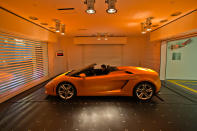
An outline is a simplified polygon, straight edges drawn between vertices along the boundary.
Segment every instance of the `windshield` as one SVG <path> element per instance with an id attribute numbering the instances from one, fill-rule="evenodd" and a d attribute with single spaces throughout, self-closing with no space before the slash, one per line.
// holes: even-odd
<path id="1" fill-rule="evenodd" d="M 81 68 L 77 70 L 73 70 L 66 74 L 68 76 L 79 77 L 80 74 L 83 73 L 87 76 L 91 76 L 106 75 L 110 73 L 110 72 L 117 71 L 118 69 L 117 67 L 108 65 L 101 65 L 101 68 L 96 68 L 95 70 L 95 66 L 98 64 L 93 64 L 89 65 L 85 67 Z"/>
<path id="2" fill-rule="evenodd" d="M 87 70 L 93 69 L 96 64 L 96 63 L 92 64 L 91 64 L 85 67 L 81 68 L 77 70 L 73 70 L 68 74 L 66 75 L 70 76 L 74 76 L 78 75 L 83 72 Z"/>

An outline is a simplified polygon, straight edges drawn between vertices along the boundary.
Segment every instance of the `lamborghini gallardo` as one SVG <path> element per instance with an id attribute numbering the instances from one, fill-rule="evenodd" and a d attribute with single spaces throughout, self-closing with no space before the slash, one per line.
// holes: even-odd
<path id="1" fill-rule="evenodd" d="M 158 73 L 151 69 L 139 67 L 127 66 L 118 66 L 118 67 L 107 65 L 102 65 L 101 68 L 95 68 L 96 64 L 92 64 L 83 68 L 76 70 L 69 71 L 58 76 L 45 85 L 45 93 L 49 95 L 59 96 L 61 98 L 65 100 L 71 99 L 75 96 L 133 96 L 139 100 L 144 101 L 150 100 L 156 93 L 158 93 L 161 87 L 161 83 L 159 78 Z"/>

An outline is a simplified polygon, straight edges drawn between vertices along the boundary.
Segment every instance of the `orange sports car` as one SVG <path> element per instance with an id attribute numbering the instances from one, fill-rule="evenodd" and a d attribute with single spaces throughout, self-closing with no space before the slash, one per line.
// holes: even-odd
<path id="1" fill-rule="evenodd" d="M 159 78 L 158 73 L 153 70 L 141 67 L 123 66 L 118 67 L 106 65 L 101 65 L 101 68 L 95 69 L 96 64 L 92 64 L 86 67 L 76 70 L 69 71 L 58 76 L 49 82 L 45 87 L 46 90 L 45 93 L 51 95 L 58 96 L 63 99 L 67 100 L 72 98 L 75 96 L 113 96 L 133 96 L 142 101 L 150 100 L 154 94 L 158 93 L 161 87 L 161 83 Z"/>

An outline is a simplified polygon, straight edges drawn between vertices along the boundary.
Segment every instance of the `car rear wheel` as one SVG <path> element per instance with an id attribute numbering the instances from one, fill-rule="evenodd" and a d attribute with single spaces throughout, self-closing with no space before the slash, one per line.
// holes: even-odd
<path id="1" fill-rule="evenodd" d="M 67 100 L 73 98 L 76 94 L 76 90 L 74 86 L 72 84 L 68 83 L 63 83 L 59 85 L 57 92 L 60 98 L 65 99 L 63 100 Z"/>
<path id="2" fill-rule="evenodd" d="M 154 94 L 154 89 L 155 91 L 154 85 L 151 85 L 153 84 L 146 82 L 145 82 L 138 84 L 134 89 L 134 95 L 138 100 L 145 101 L 150 100 Z"/>

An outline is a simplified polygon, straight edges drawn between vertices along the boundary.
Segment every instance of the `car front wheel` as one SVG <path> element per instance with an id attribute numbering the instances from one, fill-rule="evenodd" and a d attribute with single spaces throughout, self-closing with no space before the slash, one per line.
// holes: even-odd
<path id="1" fill-rule="evenodd" d="M 138 84 L 134 89 L 134 95 L 138 100 L 145 101 L 150 100 L 154 94 L 154 89 L 155 91 L 154 85 L 151 85 L 153 84 L 146 82 L 145 82 Z"/>
<path id="2" fill-rule="evenodd" d="M 60 98 L 64 99 L 65 100 L 71 99 L 72 98 L 76 95 L 76 91 L 74 86 L 72 84 L 68 83 L 63 83 L 59 85 L 57 92 Z"/>

